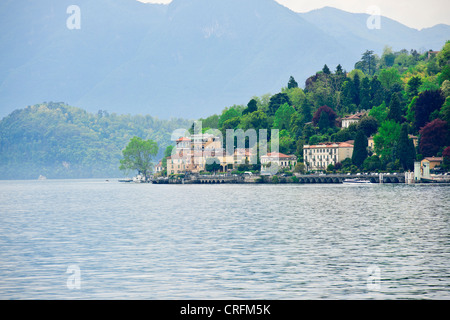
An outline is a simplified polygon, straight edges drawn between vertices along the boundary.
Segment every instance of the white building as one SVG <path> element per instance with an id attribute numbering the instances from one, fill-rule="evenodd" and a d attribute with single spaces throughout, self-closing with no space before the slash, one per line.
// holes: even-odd
<path id="1" fill-rule="evenodd" d="M 272 152 L 260 157 L 261 165 L 261 173 L 263 174 L 266 172 L 270 172 L 273 174 L 277 173 L 276 172 L 272 172 L 269 168 L 269 164 L 276 164 L 278 170 L 285 169 L 293 170 L 295 166 L 297 163 L 297 157 L 294 155 L 287 155 L 277 152 Z"/>
<path id="2" fill-rule="evenodd" d="M 353 153 L 354 146 L 346 142 L 327 142 L 316 145 L 305 145 L 303 148 L 303 153 L 304 163 L 307 171 L 318 170 L 326 170 L 330 164 L 336 165 L 336 163 L 340 163 L 347 158 L 351 158 Z"/>
<path id="3" fill-rule="evenodd" d="M 367 114 L 365 111 L 350 115 L 342 119 L 342 123 L 341 124 L 342 128 L 347 128 L 352 124 L 357 123 Z"/>

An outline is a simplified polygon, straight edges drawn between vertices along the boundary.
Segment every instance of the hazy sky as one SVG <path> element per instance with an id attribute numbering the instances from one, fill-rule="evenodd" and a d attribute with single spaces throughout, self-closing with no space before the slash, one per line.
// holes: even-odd
<path id="1" fill-rule="evenodd" d="M 381 15 L 393 19 L 413 28 L 420 29 L 433 26 L 440 23 L 450 24 L 450 0 L 356 0 L 275 0 L 278 2 L 296 12 L 305 12 L 326 6 L 334 7 L 340 9 L 351 12 L 366 13 L 371 6 L 378 6 L 381 12 Z M 172 0 L 138 0 L 143 2 L 162 3 L 170 3 Z"/>

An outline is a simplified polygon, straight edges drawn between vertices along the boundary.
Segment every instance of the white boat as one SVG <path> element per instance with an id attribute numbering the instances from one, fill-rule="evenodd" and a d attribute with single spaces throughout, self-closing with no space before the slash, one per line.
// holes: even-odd
<path id="1" fill-rule="evenodd" d="M 370 181 L 356 178 L 352 179 L 347 179 L 343 180 L 343 184 L 360 185 L 364 185 L 373 184 Z"/>
<path id="2" fill-rule="evenodd" d="M 145 183 L 146 181 L 146 177 L 141 175 L 137 175 L 137 176 L 133 178 L 133 182 L 136 183 Z"/>

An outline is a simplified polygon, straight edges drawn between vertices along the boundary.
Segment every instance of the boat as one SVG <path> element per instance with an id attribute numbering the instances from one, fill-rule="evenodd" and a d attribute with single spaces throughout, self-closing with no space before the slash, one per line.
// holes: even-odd
<path id="1" fill-rule="evenodd" d="M 38 177 L 38 180 L 46 180 L 47 178 L 45 176 L 41 175 Z"/>
<path id="2" fill-rule="evenodd" d="M 137 175 L 137 176 L 133 178 L 133 182 L 136 183 L 145 183 L 146 181 L 146 177 L 141 175 Z"/>
<path id="3" fill-rule="evenodd" d="M 117 181 L 122 182 L 128 183 L 133 182 L 133 179 L 129 178 L 123 178 L 125 179 L 120 179 Z"/>
<path id="4" fill-rule="evenodd" d="M 347 179 L 343 180 L 343 184 L 360 185 L 366 185 L 373 184 L 370 181 L 356 178 L 352 178 L 354 179 Z"/>

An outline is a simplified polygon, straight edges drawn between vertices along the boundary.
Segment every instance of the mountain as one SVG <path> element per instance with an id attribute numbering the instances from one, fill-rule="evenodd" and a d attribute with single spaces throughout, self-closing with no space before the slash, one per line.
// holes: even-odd
<path id="1" fill-rule="evenodd" d="M 382 53 L 384 47 L 387 45 L 392 47 L 394 51 L 414 49 L 423 51 L 432 50 L 440 50 L 443 45 L 450 37 L 450 26 L 441 24 L 437 25 L 433 27 L 420 30 L 410 28 L 396 21 L 386 17 L 380 16 L 380 27 L 372 29 L 367 27 L 367 23 L 371 16 L 367 14 L 351 13 L 329 7 L 324 8 L 304 13 L 300 13 L 299 16 L 333 37 L 340 42 L 344 42 L 352 48 L 359 54 L 369 48 L 378 53 Z"/>
<path id="2" fill-rule="evenodd" d="M 384 46 L 439 50 L 448 38 L 449 26 L 443 25 L 419 31 L 383 17 L 381 30 L 370 30 L 366 28 L 367 15 L 353 14 L 330 8 L 326 8 L 303 14 L 295 13 L 272 0 L 173 0 L 170 5 L 144 4 L 134 0 L 78 0 L 76 5 L 80 8 L 81 28 L 72 30 L 67 29 L 66 22 L 71 16 L 66 10 L 74 2 L 67 0 L 2 0 L 0 7 L 0 118 L 16 109 L 46 101 L 61 101 L 94 112 L 100 109 L 123 114 L 148 114 L 164 118 L 174 117 L 197 118 L 220 112 L 224 107 L 236 104 L 246 104 L 252 96 L 278 92 L 292 74 L 300 84 L 326 64 L 332 68 L 339 63 L 349 71 L 365 50 L 371 49 L 380 54 Z"/>

